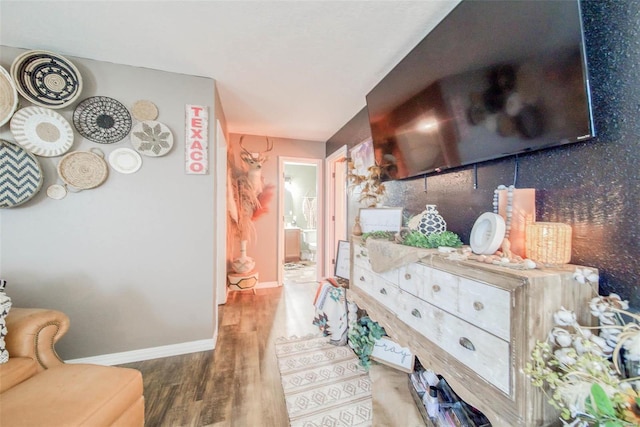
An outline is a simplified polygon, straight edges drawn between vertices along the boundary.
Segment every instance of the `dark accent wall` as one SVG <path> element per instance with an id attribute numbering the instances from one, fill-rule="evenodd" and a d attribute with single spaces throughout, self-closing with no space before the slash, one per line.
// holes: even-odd
<path id="1" fill-rule="evenodd" d="M 606 295 L 614 291 L 629 300 L 633 308 L 640 308 L 640 143 L 640 0 L 592 0 L 583 2 L 583 15 L 594 115 L 597 137 L 589 141 L 477 165 L 477 189 L 474 189 L 475 176 L 473 167 L 428 177 L 425 184 L 424 178 L 388 183 L 388 206 L 403 206 L 410 215 L 420 213 L 426 204 L 436 204 L 448 224 L 448 229 L 459 234 L 464 242 L 468 244 L 470 232 L 477 217 L 482 213 L 491 209 L 493 191 L 498 184 L 513 184 L 516 161 L 518 165 L 516 187 L 536 189 L 536 215 L 538 221 L 564 222 L 573 227 L 572 263 L 595 267 L 600 270 L 600 293 Z M 350 148 L 370 136 L 365 108 L 327 142 L 327 155 L 346 143 Z"/>

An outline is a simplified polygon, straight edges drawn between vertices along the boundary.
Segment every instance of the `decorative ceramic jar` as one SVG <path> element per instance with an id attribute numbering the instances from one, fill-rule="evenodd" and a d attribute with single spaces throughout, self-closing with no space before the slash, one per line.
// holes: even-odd
<path id="1" fill-rule="evenodd" d="M 239 273 L 247 273 L 253 270 L 255 266 L 255 262 L 253 258 L 246 256 L 246 249 L 247 241 L 242 239 L 240 250 L 240 256 L 234 259 L 231 265 L 234 272 Z"/>
<path id="2" fill-rule="evenodd" d="M 360 236 L 363 234 L 362 229 L 360 224 L 360 220 L 359 216 L 356 216 L 355 219 L 355 223 L 352 230 L 352 234 L 355 236 Z"/>
<path id="3" fill-rule="evenodd" d="M 423 212 L 418 225 L 418 230 L 426 236 L 435 233 L 441 233 L 447 230 L 446 223 L 444 219 L 438 212 L 436 205 L 426 205 L 426 210 Z"/>

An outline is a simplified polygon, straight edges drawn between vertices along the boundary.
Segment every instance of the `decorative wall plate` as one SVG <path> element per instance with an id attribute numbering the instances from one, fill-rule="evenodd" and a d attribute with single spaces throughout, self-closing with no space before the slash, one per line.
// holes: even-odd
<path id="1" fill-rule="evenodd" d="M 43 175 L 41 167 L 36 157 L 30 153 L 23 147 L 0 139 L 0 208 L 11 208 L 22 204 L 28 201 L 38 193 L 43 183 Z"/>
<path id="2" fill-rule="evenodd" d="M 173 145 L 173 135 L 169 128 L 165 125 L 156 121 L 144 121 L 135 125 L 132 130 L 130 139 L 133 146 L 138 152 L 147 156 L 156 157 L 162 156 L 168 153 L 171 149 Z"/>
<path id="3" fill-rule="evenodd" d="M 48 197 L 55 200 L 60 200 L 67 196 L 67 191 L 64 185 L 58 184 L 52 184 L 47 188 L 47 192 L 46 192 Z"/>
<path id="4" fill-rule="evenodd" d="M 119 148 L 112 151 L 109 155 L 109 162 L 113 169 L 124 174 L 129 174 L 137 172 L 140 168 L 142 164 L 142 158 L 137 152 L 129 148 Z"/>
<path id="5" fill-rule="evenodd" d="M 16 87 L 9 73 L 0 65 L 0 126 L 2 126 L 9 121 L 16 109 L 18 104 L 18 96 Z"/>
<path id="6" fill-rule="evenodd" d="M 82 89 L 82 79 L 80 73 L 73 63 L 64 57 L 52 52 L 40 50 L 32 50 L 21 54 L 13 61 L 10 72 L 19 93 L 29 101 L 39 106 L 55 109 L 63 108 L 74 102 L 80 94 Z"/>
<path id="7" fill-rule="evenodd" d="M 74 134 L 70 124 L 63 116 L 52 110 L 45 108 L 32 106 L 23 108 L 17 111 L 13 116 L 10 123 L 10 129 L 17 143 L 24 147 L 35 155 L 50 157 L 62 155 L 70 149 L 73 143 Z"/>
<path id="8" fill-rule="evenodd" d="M 495 253 L 501 246 L 505 235 L 505 222 L 501 215 L 489 212 L 485 212 L 478 217 L 473 226 L 470 237 L 470 244 L 472 251 L 476 254 L 481 254 L 490 255 Z"/>
<path id="9" fill-rule="evenodd" d="M 140 100 L 135 102 L 132 108 L 132 114 L 136 119 L 140 121 L 151 120 L 155 120 L 158 116 L 158 111 L 157 107 L 153 102 L 146 100 Z"/>
<path id="10" fill-rule="evenodd" d="M 94 188 L 102 184 L 106 179 L 108 175 L 108 168 L 103 156 L 90 151 L 76 151 L 66 154 L 60 161 L 57 167 L 58 173 L 63 182 L 70 186 L 81 190 Z"/>
<path id="11" fill-rule="evenodd" d="M 110 144 L 118 142 L 126 137 L 129 133 L 131 129 L 132 123 L 131 115 L 124 105 L 118 101 L 112 98 L 103 96 L 96 96 L 85 99 L 76 106 L 73 115 L 73 124 L 80 134 L 91 141 L 103 144 Z"/>

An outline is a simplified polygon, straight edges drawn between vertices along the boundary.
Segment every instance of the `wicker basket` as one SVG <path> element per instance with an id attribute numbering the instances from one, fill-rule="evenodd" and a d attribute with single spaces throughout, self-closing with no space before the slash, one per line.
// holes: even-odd
<path id="1" fill-rule="evenodd" d="M 108 168 L 103 155 L 99 150 L 92 149 L 92 151 L 77 151 L 66 154 L 60 161 L 57 168 L 59 176 L 65 184 L 80 190 L 95 188 L 102 184 L 106 179 L 108 175 Z"/>
<path id="2" fill-rule="evenodd" d="M 570 226 L 562 223 L 542 222 L 533 222 L 526 226 L 525 238 L 526 256 L 535 261 L 547 264 L 565 264 L 570 262 L 571 258 L 571 248 L 572 230 Z"/>
<path id="3" fill-rule="evenodd" d="M 0 126 L 1 126 L 8 122 L 17 108 L 18 102 L 18 96 L 16 87 L 9 73 L 0 65 Z"/>

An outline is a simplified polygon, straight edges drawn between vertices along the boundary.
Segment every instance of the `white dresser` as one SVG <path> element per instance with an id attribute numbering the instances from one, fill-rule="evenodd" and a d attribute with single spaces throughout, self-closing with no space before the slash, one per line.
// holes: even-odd
<path id="1" fill-rule="evenodd" d="M 411 349 L 424 366 L 443 376 L 462 399 L 484 412 L 494 426 L 534 426 L 558 424 L 558 416 L 539 390 L 531 385 L 523 370 L 537 340 L 544 340 L 552 327 L 552 315 L 562 306 L 576 311 L 579 321 L 584 325 L 593 323 L 588 310 L 588 302 L 597 291 L 587 284 L 581 284 L 572 278 L 576 266 L 568 265 L 555 269 L 518 270 L 470 261 L 452 261 L 438 251 L 419 249 L 420 260 L 383 271 L 372 268 L 371 257 L 360 238 L 352 237 L 351 252 L 351 278 L 348 297 L 385 328 L 388 335 L 400 344 Z M 386 242 L 377 245 L 394 245 Z"/>

